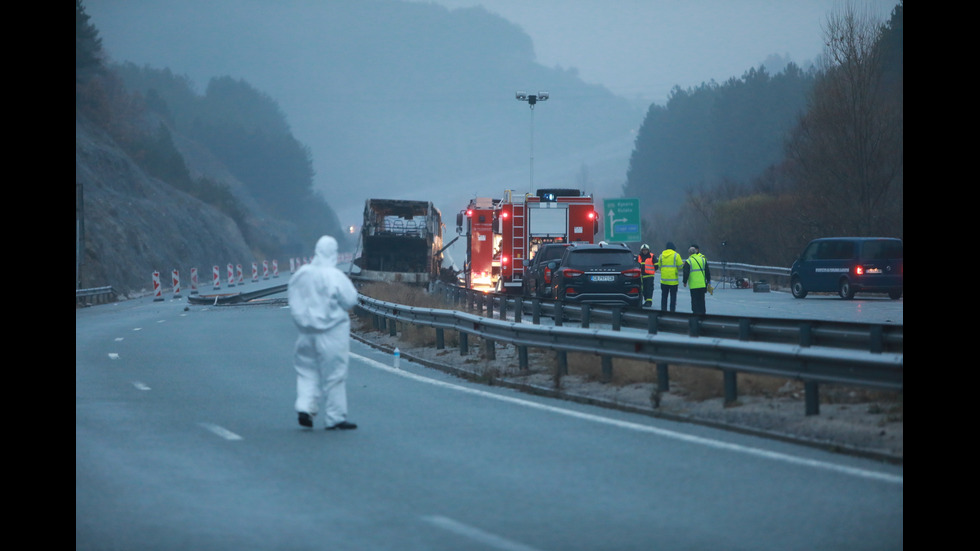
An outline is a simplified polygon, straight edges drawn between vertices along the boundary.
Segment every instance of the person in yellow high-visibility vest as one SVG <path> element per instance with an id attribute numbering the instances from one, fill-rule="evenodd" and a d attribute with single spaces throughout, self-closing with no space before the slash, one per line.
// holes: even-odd
<path id="1" fill-rule="evenodd" d="M 670 312 L 676 311 L 677 291 L 679 283 L 679 275 L 678 271 L 683 267 L 683 260 L 680 255 L 675 251 L 673 242 L 667 242 L 665 248 L 659 256 L 655 267 L 659 269 L 661 286 L 661 311 L 667 311 L 669 302 Z"/>
<path id="2" fill-rule="evenodd" d="M 693 313 L 702 315 L 706 314 L 706 292 L 711 279 L 707 261 L 704 255 L 701 254 L 698 246 L 695 244 L 689 248 L 689 256 L 683 267 L 683 281 L 684 285 L 689 287 L 691 296 L 692 308 Z"/>
<path id="3" fill-rule="evenodd" d="M 641 265 L 641 286 L 644 299 L 642 307 L 652 307 L 652 296 L 654 288 L 654 278 L 656 271 L 656 259 L 652 254 L 649 245 L 643 244 L 640 248 L 640 253 L 636 259 Z"/>

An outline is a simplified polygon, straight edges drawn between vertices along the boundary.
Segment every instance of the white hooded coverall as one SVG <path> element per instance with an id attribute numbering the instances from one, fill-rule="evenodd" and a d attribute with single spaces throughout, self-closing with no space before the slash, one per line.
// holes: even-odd
<path id="1" fill-rule="evenodd" d="M 346 382 L 349 356 L 350 320 L 348 312 L 356 305 L 358 293 L 349 278 L 336 267 L 338 252 L 338 242 L 331 236 L 323 236 L 317 241 L 314 258 L 311 263 L 301 266 L 290 279 L 288 286 L 288 300 L 292 317 L 299 331 L 294 350 L 294 365 L 297 375 L 297 389 L 296 410 L 314 415 L 319 411 L 320 402 L 325 399 L 324 409 L 326 426 L 330 427 L 346 420 L 347 412 Z"/>

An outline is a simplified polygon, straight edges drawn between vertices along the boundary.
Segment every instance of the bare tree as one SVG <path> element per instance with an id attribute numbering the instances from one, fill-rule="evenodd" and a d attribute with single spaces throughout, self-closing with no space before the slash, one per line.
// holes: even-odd
<path id="1" fill-rule="evenodd" d="M 880 41 L 885 26 L 869 12 L 859 12 L 849 4 L 840 11 L 829 16 L 824 31 L 826 42 L 823 75 L 816 83 L 807 112 L 802 117 L 788 148 L 788 155 L 796 164 L 798 181 L 814 232 L 826 234 L 901 234 L 903 147 L 903 116 L 901 100 L 892 101 L 882 93 L 883 64 Z"/>

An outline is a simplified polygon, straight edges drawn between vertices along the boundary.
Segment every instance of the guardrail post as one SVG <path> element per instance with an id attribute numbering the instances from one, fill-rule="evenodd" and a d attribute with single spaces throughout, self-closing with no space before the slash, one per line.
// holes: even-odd
<path id="1" fill-rule="evenodd" d="M 506 296 L 502 296 L 501 299 L 499 318 L 502 321 L 506 320 L 508 307 L 508 300 Z"/>
<path id="2" fill-rule="evenodd" d="M 540 299 L 536 298 L 532 300 L 532 322 L 535 326 L 540 324 L 541 304 Z"/>
<path id="3" fill-rule="evenodd" d="M 747 341 L 751 340 L 751 329 L 750 320 L 742 317 L 739 321 L 739 340 L 743 341 Z"/>
<path id="4" fill-rule="evenodd" d="M 651 312 L 648 315 L 647 326 L 647 330 L 649 334 L 656 334 L 658 331 L 658 326 L 659 318 L 657 314 Z"/>
<path id="5" fill-rule="evenodd" d="M 491 294 L 486 294 L 488 295 L 484 295 L 484 299 L 486 306 L 486 317 L 493 318 L 494 309 L 495 295 Z"/>
<path id="6" fill-rule="evenodd" d="M 521 371 L 527 371 L 529 368 L 528 351 L 526 346 L 518 346 L 519 367 Z"/>
<path id="7" fill-rule="evenodd" d="M 556 381 L 556 387 L 558 386 L 557 383 L 561 376 L 567 375 L 568 371 L 567 352 L 563 350 L 559 350 L 556 354 L 557 358 L 557 362 L 556 373 L 557 376 Z"/>
<path id="8" fill-rule="evenodd" d="M 581 324 L 581 328 L 589 328 L 590 324 L 591 310 L 591 306 L 584 302 L 581 306 L 581 317 L 582 315 Z"/>
<path id="9" fill-rule="evenodd" d="M 800 334 L 799 336 L 800 340 L 800 346 L 805 348 L 811 346 L 812 342 L 812 327 L 810 323 L 804 323 L 806 322 L 800 324 L 799 328 Z"/>
<path id="10" fill-rule="evenodd" d="M 818 384 L 814 381 L 804 381 L 805 401 L 805 415 L 809 416 L 819 414 L 819 393 Z"/>
<path id="11" fill-rule="evenodd" d="M 700 328 L 701 322 L 700 318 L 696 317 L 690 317 L 689 320 L 689 335 L 693 337 L 700 337 Z"/>
<path id="12" fill-rule="evenodd" d="M 563 322 L 564 315 L 563 310 L 563 303 L 560 301 L 556 301 L 554 305 L 554 326 L 562 326 Z"/>
<path id="13" fill-rule="evenodd" d="M 664 363 L 657 363 L 657 387 L 659 392 L 669 392 L 669 381 L 668 364 Z"/>
<path id="14" fill-rule="evenodd" d="M 873 325 L 869 327 L 870 351 L 872 353 L 879 354 L 883 352 L 884 348 L 884 334 L 882 325 Z"/>
<path id="15" fill-rule="evenodd" d="M 442 350 L 445 348 L 444 329 L 442 328 L 436 328 L 435 332 L 436 334 L 436 347 L 438 350 Z"/>
<path id="16" fill-rule="evenodd" d="M 620 331 L 622 323 L 622 310 L 617 307 L 612 307 L 612 330 L 616 331 Z"/>
<path id="17" fill-rule="evenodd" d="M 389 335 L 393 337 L 397 337 L 397 321 L 393 318 L 388 320 Z"/>
<path id="18" fill-rule="evenodd" d="M 464 356 L 468 355 L 468 334 L 464 332 L 459 332 L 459 339 L 460 355 Z"/>
<path id="19" fill-rule="evenodd" d="M 484 339 L 484 357 L 489 360 L 496 360 L 495 347 L 495 341 L 491 339 Z"/>
<path id="20" fill-rule="evenodd" d="M 515 299 L 514 320 L 517 323 L 522 323 L 523 305 L 523 299 L 519 297 Z"/>
<path id="21" fill-rule="evenodd" d="M 608 356 L 601 356 L 601 368 L 602 372 L 601 381 L 603 383 L 609 383 L 612 379 L 612 357 Z"/>
<path id="22" fill-rule="evenodd" d="M 724 400 L 725 405 L 731 405 L 737 401 L 737 372 L 730 370 L 723 370 Z"/>

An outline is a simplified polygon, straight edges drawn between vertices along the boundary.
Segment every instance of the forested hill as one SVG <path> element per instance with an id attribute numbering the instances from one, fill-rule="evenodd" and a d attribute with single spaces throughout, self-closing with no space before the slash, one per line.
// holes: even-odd
<path id="1" fill-rule="evenodd" d="M 292 135 L 276 103 L 243 81 L 215 78 L 206 94 L 198 96 L 184 79 L 164 70 L 106 65 L 97 29 L 89 23 L 80 2 L 76 2 L 76 217 L 79 223 L 76 288 L 111 286 L 123 296 L 152 289 L 152 274 L 159 271 L 168 285 L 172 269 L 184 274 L 185 286 L 192 267 L 209 283 L 212 265 L 241 264 L 309 256 L 316 238 L 328 232 L 350 247 L 330 206 L 313 190 L 310 154 Z M 141 79 L 155 83 L 150 93 L 131 85 Z M 130 79 L 130 88 L 123 84 L 123 77 Z"/>

